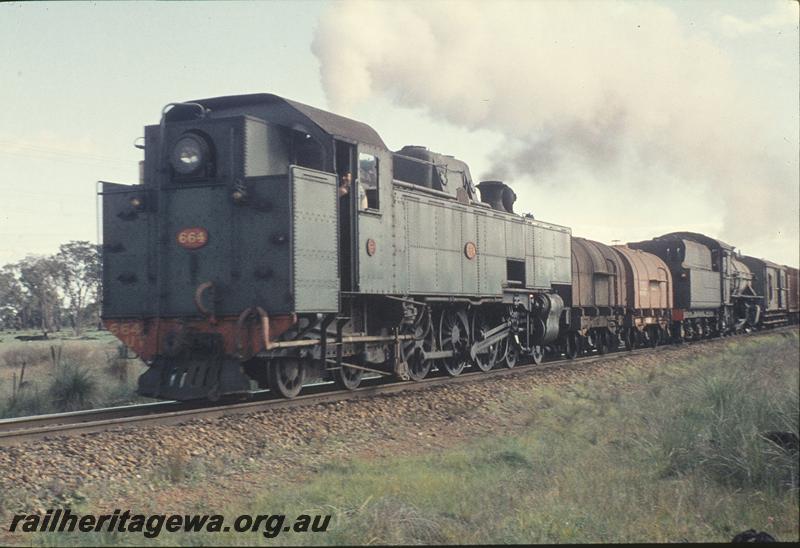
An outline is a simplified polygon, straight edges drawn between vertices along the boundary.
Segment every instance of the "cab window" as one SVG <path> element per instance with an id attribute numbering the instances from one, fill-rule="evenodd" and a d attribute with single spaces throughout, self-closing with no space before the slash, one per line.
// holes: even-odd
<path id="1" fill-rule="evenodd" d="M 324 150 L 317 140 L 307 133 L 298 131 L 291 131 L 291 163 L 299 166 L 322 171 L 324 168 Z"/>
<path id="2" fill-rule="evenodd" d="M 359 196 L 363 191 L 365 198 L 359 197 L 359 201 L 360 209 L 368 209 L 379 210 L 378 159 L 375 155 L 363 153 L 359 153 L 359 173 L 358 177 L 359 189 Z"/>

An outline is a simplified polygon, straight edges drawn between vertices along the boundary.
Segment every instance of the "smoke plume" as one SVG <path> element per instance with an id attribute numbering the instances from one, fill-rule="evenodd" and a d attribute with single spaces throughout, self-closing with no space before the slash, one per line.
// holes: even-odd
<path id="1" fill-rule="evenodd" d="M 617 193 L 625 199 L 604 201 L 604 205 L 657 210 L 666 197 L 679 201 L 681 192 L 696 197 L 699 188 L 719 221 L 717 236 L 756 254 L 777 236 L 784 253 L 797 261 L 798 223 L 797 135 L 775 134 L 772 121 L 763 117 L 763 107 L 744 90 L 735 73 L 731 58 L 703 32 L 695 31 L 665 5 L 634 2 L 498 1 L 488 2 L 337 2 L 321 17 L 312 48 L 319 60 L 322 82 L 332 108 L 344 112 L 371 96 L 382 95 L 401 106 L 424 109 L 430 117 L 470 130 L 485 129 L 502 134 L 504 142 L 484 178 L 502 178 L 518 186 L 523 180 L 554 192 L 570 192 L 571 207 L 588 211 L 598 200 L 587 191 Z M 764 24 L 796 26 L 797 8 L 791 6 L 771 14 Z M 551 211 L 565 204 L 551 203 Z"/>

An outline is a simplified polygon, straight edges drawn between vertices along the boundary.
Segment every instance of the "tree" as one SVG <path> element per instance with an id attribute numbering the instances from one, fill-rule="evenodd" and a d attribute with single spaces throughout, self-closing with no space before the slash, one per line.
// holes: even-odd
<path id="1" fill-rule="evenodd" d="M 19 274 L 19 281 L 22 287 L 27 291 L 32 309 L 38 312 L 40 328 L 46 332 L 54 331 L 60 329 L 58 284 L 61 267 L 60 262 L 53 257 L 29 256 L 16 264 Z"/>
<path id="2" fill-rule="evenodd" d="M 11 328 L 18 329 L 27 326 L 30 320 L 30 310 L 23 290 L 17 278 L 17 273 L 13 265 L 6 265 L 0 271 L 0 327 L 6 329 Z"/>
<path id="3" fill-rule="evenodd" d="M 100 247 L 87 241 L 72 241 L 60 246 L 58 254 L 54 257 L 59 267 L 57 278 L 58 285 L 63 295 L 64 309 L 69 319 L 76 336 L 80 333 L 88 312 L 87 307 L 97 300 L 101 279 Z"/>

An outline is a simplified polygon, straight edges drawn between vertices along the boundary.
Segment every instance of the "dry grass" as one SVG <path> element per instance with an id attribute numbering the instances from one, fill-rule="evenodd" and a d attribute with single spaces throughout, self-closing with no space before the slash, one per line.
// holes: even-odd
<path id="1" fill-rule="evenodd" d="M 66 336 L 45 341 L 34 341 L 24 342 L 14 339 L 16 332 L 5 332 L 0 335 L 0 418 L 45 413 L 73 409 L 124 404 L 142 400 L 135 393 L 137 379 L 145 367 L 139 360 L 120 359 L 117 349 L 118 341 L 107 332 L 90 332 L 79 338 Z M 26 382 L 20 387 L 20 377 Z"/>

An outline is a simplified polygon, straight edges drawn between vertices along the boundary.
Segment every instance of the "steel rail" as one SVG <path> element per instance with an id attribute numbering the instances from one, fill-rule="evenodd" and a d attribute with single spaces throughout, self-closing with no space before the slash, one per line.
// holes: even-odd
<path id="1" fill-rule="evenodd" d="M 140 404 L 132 404 L 114 407 L 90 409 L 72 412 L 58 413 L 0 419 L 0 434 L 12 431 L 59 424 L 74 424 L 91 421 L 100 418 L 119 418 L 131 416 L 138 416 L 162 412 L 179 408 L 181 403 L 186 403 L 171 400 Z"/>
<path id="2" fill-rule="evenodd" d="M 561 357 L 547 359 L 538 366 L 532 363 L 520 364 L 513 368 L 504 368 L 500 365 L 490 371 L 470 370 L 453 378 L 439 371 L 421 381 L 387 381 L 382 378 L 366 378 L 356 390 L 328 390 L 334 384 L 329 382 L 306 385 L 302 394 L 292 399 L 274 399 L 268 391 L 257 392 L 252 400 L 225 404 L 211 403 L 205 401 L 185 402 L 169 401 L 83 411 L 0 420 L 0 447 L 38 439 L 79 435 L 119 429 L 132 425 L 166 425 L 179 424 L 195 419 L 205 419 L 277 409 L 285 409 L 406 392 L 501 377 L 541 373 L 558 369 L 569 370 L 593 363 L 634 355 L 673 352 L 685 347 L 721 340 L 717 338 L 666 345 L 582 356 L 571 360 Z M 759 331 L 742 335 L 748 337 L 772 334 L 797 327 L 788 326 L 767 331 Z"/>

